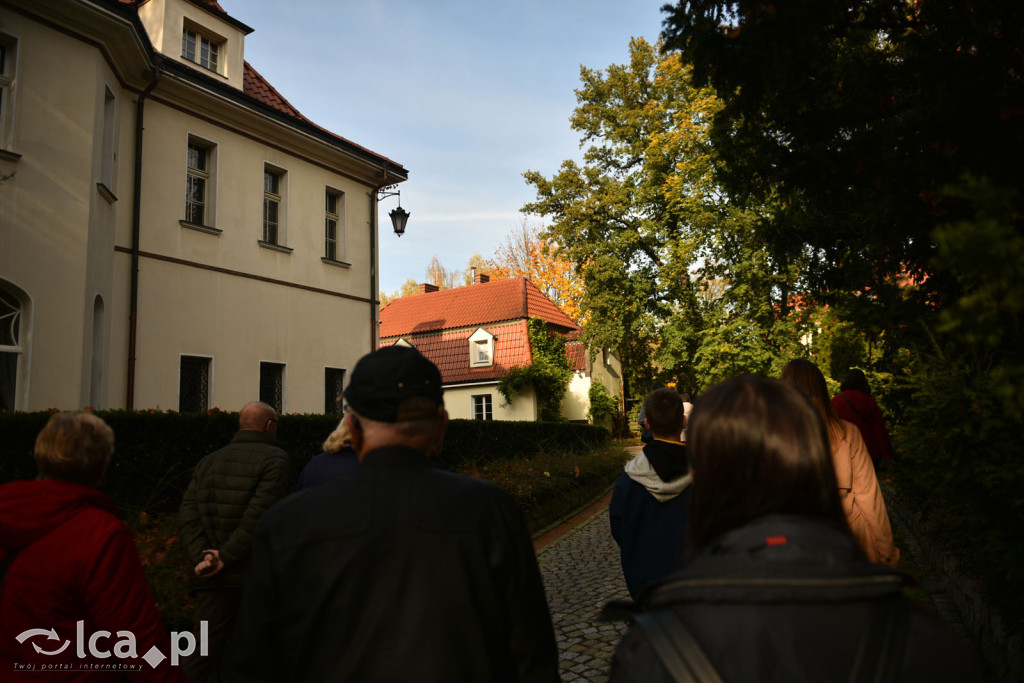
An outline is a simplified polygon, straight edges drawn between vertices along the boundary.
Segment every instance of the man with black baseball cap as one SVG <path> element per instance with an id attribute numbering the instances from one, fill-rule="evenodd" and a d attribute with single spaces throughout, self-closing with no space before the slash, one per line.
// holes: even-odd
<path id="1" fill-rule="evenodd" d="M 434 467 L 429 458 L 439 452 L 447 425 L 441 376 L 436 366 L 413 348 L 392 345 L 365 356 L 356 364 L 345 392 L 352 443 L 362 462 L 354 472 L 286 499 L 263 517 L 256 531 L 251 568 L 235 638 L 235 673 L 238 680 L 467 681 L 558 681 L 558 655 L 544 591 L 530 538 L 515 502 L 496 485 Z"/>

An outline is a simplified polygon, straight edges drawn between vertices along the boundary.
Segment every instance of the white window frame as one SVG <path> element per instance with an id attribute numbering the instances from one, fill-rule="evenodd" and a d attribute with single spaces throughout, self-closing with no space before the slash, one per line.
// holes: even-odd
<path id="1" fill-rule="evenodd" d="M 11 150 L 13 135 L 13 123 L 15 106 L 16 74 L 17 63 L 18 41 L 13 37 L 0 32 L 0 45 L 3 49 L 0 70 L 0 149 Z"/>
<path id="2" fill-rule="evenodd" d="M 474 420 L 493 420 L 493 400 L 491 394 L 483 394 L 471 395 L 471 411 Z"/>
<path id="3" fill-rule="evenodd" d="M 330 261 L 346 263 L 345 192 L 326 186 L 325 193 L 324 251 L 324 258 Z M 330 206 L 333 199 L 334 207 Z"/>
<path id="4" fill-rule="evenodd" d="M 178 410 L 181 411 L 181 407 L 182 397 L 181 393 L 182 385 L 182 360 L 186 358 L 193 359 L 207 360 L 206 370 L 207 376 L 207 390 L 205 400 L 206 407 L 200 410 L 208 410 L 212 407 L 214 372 L 214 357 L 202 354 L 186 354 L 179 354 L 178 373 Z"/>
<path id="5" fill-rule="evenodd" d="M 218 74 L 222 73 L 222 66 L 224 62 L 224 48 L 226 41 L 189 24 L 184 24 L 182 32 L 182 48 L 181 57 L 186 60 Z"/>
<path id="6" fill-rule="evenodd" d="M 263 171 L 263 186 L 262 237 L 260 241 L 262 244 L 282 247 L 286 245 L 286 231 L 287 223 L 286 219 L 287 205 L 287 171 L 269 163 L 265 163 Z M 268 214 L 270 206 L 276 206 L 276 222 L 271 220 Z M 268 188 L 268 177 L 275 177 L 277 181 L 277 188 Z"/>
<path id="7" fill-rule="evenodd" d="M 30 356 L 31 344 L 31 302 L 26 294 L 16 287 L 4 280 L 0 280 L 0 290 L 7 300 L 13 300 L 17 305 L 17 309 L 9 315 L 17 320 L 18 330 L 14 345 L 0 344 L 0 352 L 15 354 L 16 356 L 13 408 L 17 410 L 26 410 L 28 405 Z M 12 323 L 6 315 L 0 321 L 0 325 Z"/>
<path id="8" fill-rule="evenodd" d="M 115 184 L 117 165 L 117 97 L 109 85 L 104 85 L 103 127 L 102 132 L 101 165 L 99 182 L 112 194 L 117 193 Z"/>
<path id="9" fill-rule="evenodd" d="M 280 401 L 280 406 L 274 406 L 278 413 L 282 415 L 285 411 L 287 392 L 287 364 L 277 361 L 260 361 L 259 365 L 260 367 L 258 387 L 259 395 L 259 400 L 272 405 L 274 404 L 270 401 L 265 399 L 262 393 L 263 366 L 266 365 L 279 367 L 280 373 L 281 396 Z"/>
<path id="10" fill-rule="evenodd" d="M 217 144 L 189 133 L 187 137 L 185 161 L 185 211 L 184 222 L 189 225 L 193 225 L 205 227 L 214 227 L 216 223 L 216 186 Z M 202 209 L 199 221 L 193 220 L 195 216 L 189 211 L 190 202 L 190 185 L 193 178 L 203 182 L 204 189 L 201 203 Z M 195 148 L 203 153 L 206 169 L 190 166 L 191 148 Z"/>
<path id="11" fill-rule="evenodd" d="M 494 336 L 486 330 L 482 328 L 478 328 L 469 338 L 469 363 L 471 368 L 478 367 L 489 367 L 494 365 Z"/>
<path id="12" fill-rule="evenodd" d="M 339 402 L 339 411 L 336 413 L 330 413 L 328 410 L 327 400 L 328 402 L 327 388 L 328 390 L 327 381 L 328 373 L 332 371 L 335 372 L 340 372 L 342 375 L 342 384 L 344 383 L 344 379 L 348 374 L 347 368 L 342 368 L 329 366 L 325 366 L 324 371 L 324 402 L 325 414 L 341 414 L 344 405 L 344 401 L 343 397 Z"/>

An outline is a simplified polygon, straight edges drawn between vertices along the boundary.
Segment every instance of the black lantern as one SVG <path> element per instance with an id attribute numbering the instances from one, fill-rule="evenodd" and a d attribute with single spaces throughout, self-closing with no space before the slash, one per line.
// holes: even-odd
<path id="1" fill-rule="evenodd" d="M 395 189 L 397 185 L 385 186 L 377 189 L 377 197 L 378 201 L 387 197 L 396 196 L 399 201 L 399 206 L 388 214 L 392 221 L 395 234 L 400 237 L 404 234 L 408 219 L 411 214 L 403 209 L 400 203 L 401 199 L 400 194 L 400 190 Z"/>
<path id="2" fill-rule="evenodd" d="M 408 218 L 411 214 L 404 210 L 400 205 L 395 209 L 388 213 L 392 221 L 395 234 L 400 237 L 404 234 Z"/>

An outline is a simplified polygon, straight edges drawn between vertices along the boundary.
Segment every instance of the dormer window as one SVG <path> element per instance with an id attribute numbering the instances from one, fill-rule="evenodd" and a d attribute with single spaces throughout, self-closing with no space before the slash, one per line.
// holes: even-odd
<path id="1" fill-rule="evenodd" d="M 409 348 L 417 348 L 412 343 L 407 340 L 403 338 L 399 338 L 393 345 L 398 346 Z"/>
<path id="2" fill-rule="evenodd" d="M 480 328 L 469 337 L 470 353 L 470 367 L 485 367 L 493 365 L 494 347 L 494 336 L 482 328 Z"/>
<path id="3" fill-rule="evenodd" d="M 221 42 L 186 26 L 183 30 L 182 47 L 182 57 L 219 74 Z"/>

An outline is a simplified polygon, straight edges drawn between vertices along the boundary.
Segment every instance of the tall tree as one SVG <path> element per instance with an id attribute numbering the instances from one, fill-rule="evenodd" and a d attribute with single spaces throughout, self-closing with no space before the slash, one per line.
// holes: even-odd
<path id="1" fill-rule="evenodd" d="M 799 255 L 778 256 L 767 252 L 750 227 L 771 208 L 768 202 L 742 211 L 726 201 L 713 176 L 718 159 L 709 139 L 709 126 L 721 105 L 712 90 L 692 86 L 690 70 L 676 53 L 661 57 L 657 48 L 640 38 L 629 43 L 629 64 L 609 66 L 605 72 L 583 68 L 571 127 L 580 132 L 585 149 L 583 167 L 569 160 L 549 179 L 532 170 L 524 175 L 537 190 L 537 199 L 522 210 L 552 217 L 547 233 L 568 256 L 584 284 L 583 306 L 593 316 L 584 334 L 592 344 L 619 348 L 627 374 L 627 388 L 632 394 L 645 389 L 652 375 L 652 354 L 656 354 L 661 374 L 683 382 L 688 389 L 698 390 L 708 369 L 715 367 L 751 372 L 769 370 L 777 359 L 779 342 L 773 331 L 778 320 L 785 319 Z M 719 363 L 713 358 L 729 350 L 729 364 Z"/>
<path id="2" fill-rule="evenodd" d="M 761 202 L 774 195 L 779 208 L 755 229 L 774 253 L 808 253 L 811 258 L 806 272 L 811 286 L 856 315 L 866 328 L 900 330 L 900 325 L 964 293 L 952 271 L 936 262 L 938 228 L 974 217 L 976 206 L 961 191 L 977 179 L 1003 190 L 1024 188 L 1024 78 L 1024 8 L 1020 3 L 874 0 L 852 3 L 803 0 L 775 4 L 756 0 L 686 0 L 666 8 L 666 45 L 694 64 L 695 82 L 717 89 L 724 105 L 716 114 L 710 137 L 723 161 L 716 175 L 735 202 Z M 1024 196 L 1015 196 L 1018 215 L 1024 210 Z M 915 289 L 902 288 L 909 277 L 919 286 Z"/>
<path id="3" fill-rule="evenodd" d="M 491 277 L 497 279 L 516 277 L 526 277 L 541 289 L 571 318 L 583 326 L 587 321 L 586 312 L 580 307 L 583 291 L 582 281 L 576 275 L 572 263 L 564 256 L 556 242 L 540 234 L 540 230 L 530 226 L 524 218 L 519 226 L 507 235 L 504 243 L 498 247 L 493 258 L 488 261 Z"/>

